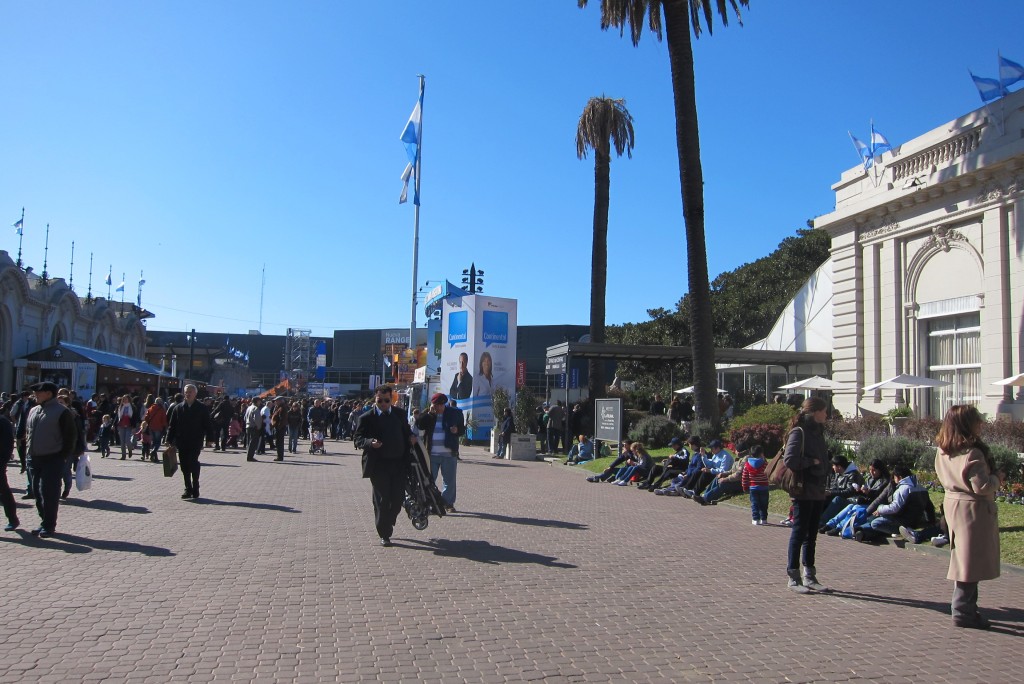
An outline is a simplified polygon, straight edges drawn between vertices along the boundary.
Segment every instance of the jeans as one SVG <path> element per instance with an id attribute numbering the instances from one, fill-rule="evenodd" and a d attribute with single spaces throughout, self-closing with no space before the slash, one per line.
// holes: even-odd
<path id="1" fill-rule="evenodd" d="M 769 490 L 765 489 L 750 489 L 749 493 L 750 497 L 751 505 L 752 520 L 759 521 L 767 521 L 769 497 Z"/>
<path id="2" fill-rule="evenodd" d="M 507 443 L 504 437 L 499 437 L 498 442 L 498 450 L 494 458 L 504 458 L 507 447 Z"/>
<path id="3" fill-rule="evenodd" d="M 887 536 L 893 534 L 899 534 L 900 522 L 881 516 L 873 516 L 865 522 L 864 526 L 869 527 L 873 530 Z"/>
<path id="4" fill-rule="evenodd" d="M 824 501 L 820 500 L 794 499 L 793 504 L 793 522 L 788 552 L 788 570 L 799 570 L 802 551 L 803 566 L 814 567 L 815 561 L 816 539 L 820 522 L 820 517 L 824 507 Z"/>
<path id="5" fill-rule="evenodd" d="M 151 431 L 152 438 L 151 453 L 153 458 L 156 459 L 159 454 L 159 449 L 161 445 L 161 441 L 163 437 L 163 431 Z"/>
<path id="6" fill-rule="evenodd" d="M 28 462 L 36 503 L 36 507 L 41 519 L 41 527 L 49 532 L 53 532 L 56 528 L 62 483 L 65 464 L 65 459 L 55 456 L 44 458 L 30 458 Z"/>
<path id="7" fill-rule="evenodd" d="M 456 495 L 456 479 L 458 459 L 450 454 L 430 454 L 431 468 L 431 477 L 435 484 L 436 484 L 439 471 L 443 479 L 443 487 L 441 491 L 442 497 L 448 505 L 454 506 Z"/>
<path id="8" fill-rule="evenodd" d="M 292 453 L 297 453 L 297 449 L 299 437 L 299 426 L 288 426 L 289 452 Z"/>
<path id="9" fill-rule="evenodd" d="M 132 453 L 132 441 L 133 429 L 130 427 L 120 427 L 117 432 L 120 440 L 121 452 L 122 458 L 127 454 L 129 457 Z"/>
<path id="10" fill-rule="evenodd" d="M 64 492 L 70 492 L 73 481 L 73 469 L 77 471 L 77 464 L 78 456 L 72 456 L 65 460 L 62 477 Z"/>

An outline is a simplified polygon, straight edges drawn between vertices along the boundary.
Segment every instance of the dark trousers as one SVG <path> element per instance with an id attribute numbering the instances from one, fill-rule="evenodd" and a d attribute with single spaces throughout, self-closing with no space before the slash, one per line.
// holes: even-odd
<path id="1" fill-rule="evenodd" d="M 178 455 L 180 468 L 185 485 L 186 490 L 198 495 L 199 489 L 199 481 L 201 466 L 199 459 L 201 449 L 190 450 L 186 449 L 180 449 Z"/>
<path id="2" fill-rule="evenodd" d="M 7 479 L 7 465 L 5 462 L 0 468 L 0 499 L 8 522 L 13 524 L 18 518 L 17 513 L 17 508 L 15 499 Z"/>
<path id="3" fill-rule="evenodd" d="M 216 448 L 223 451 L 226 450 L 229 440 L 229 424 L 227 423 L 215 426 L 216 438 L 217 436 L 216 444 Z"/>
<path id="4" fill-rule="evenodd" d="M 620 466 L 626 463 L 627 459 L 625 456 L 619 456 L 616 460 L 611 463 L 609 467 L 605 469 L 602 473 L 597 476 L 599 480 L 605 481 L 612 477 L 617 471 Z"/>
<path id="5" fill-rule="evenodd" d="M 279 429 L 275 431 L 275 440 L 276 444 L 277 460 L 284 460 L 284 455 L 286 434 L 287 434 L 285 429 Z"/>
<path id="6" fill-rule="evenodd" d="M 254 456 L 260 441 L 260 434 L 262 430 L 258 428 L 247 428 L 246 432 L 247 438 L 247 460 L 255 460 Z"/>
<path id="7" fill-rule="evenodd" d="M 65 460 L 55 456 L 33 459 L 29 457 L 28 466 L 37 508 L 41 521 L 41 527 L 50 532 L 55 531 L 57 522 L 60 496 L 62 490 Z"/>
<path id="8" fill-rule="evenodd" d="M 804 566 L 813 567 L 815 562 L 816 539 L 825 502 L 820 500 L 795 499 L 793 503 L 793 522 L 789 544 L 787 569 L 794 570 L 800 568 L 801 552 Z"/>
<path id="9" fill-rule="evenodd" d="M 392 535 L 397 518 L 402 509 L 408 474 L 406 467 L 379 467 L 369 477 L 372 487 L 372 496 L 377 534 L 382 538 L 388 539 Z"/>
<path id="10" fill-rule="evenodd" d="M 978 582 L 960 582 L 954 582 L 954 589 L 951 604 L 951 613 L 954 618 L 973 618 L 979 613 L 978 608 Z"/>
<path id="11" fill-rule="evenodd" d="M 641 486 L 652 489 L 658 488 L 665 482 L 684 472 L 682 469 L 670 468 L 666 469 L 663 465 L 655 465 L 652 469 L 647 479 Z"/>
<path id="12" fill-rule="evenodd" d="M 697 471 L 683 482 L 683 488 L 691 490 L 698 494 L 702 493 L 707 486 L 718 476 L 714 473 Z"/>

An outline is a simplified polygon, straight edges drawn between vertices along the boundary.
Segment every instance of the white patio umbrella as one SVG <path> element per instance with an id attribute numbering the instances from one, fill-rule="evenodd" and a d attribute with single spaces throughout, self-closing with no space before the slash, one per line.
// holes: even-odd
<path id="1" fill-rule="evenodd" d="M 924 377 L 905 374 L 901 374 L 887 380 L 864 387 L 864 391 L 891 390 L 921 389 L 942 387 L 951 385 L 951 382 Z"/>
<path id="2" fill-rule="evenodd" d="M 690 386 L 685 388 L 673 391 L 676 394 L 692 394 L 694 391 L 694 386 Z M 719 388 L 715 391 L 720 394 L 726 394 L 727 392 L 726 390 Z"/>
<path id="3" fill-rule="evenodd" d="M 1019 387 L 1024 386 L 1024 373 L 1020 373 L 1020 374 L 994 382 L 993 385 L 1010 386 L 1017 386 Z"/>
<path id="4" fill-rule="evenodd" d="M 813 377 L 802 380 L 778 387 L 781 390 L 791 390 L 795 389 L 816 390 L 828 390 L 841 389 L 846 386 L 833 380 L 818 376 Z"/>

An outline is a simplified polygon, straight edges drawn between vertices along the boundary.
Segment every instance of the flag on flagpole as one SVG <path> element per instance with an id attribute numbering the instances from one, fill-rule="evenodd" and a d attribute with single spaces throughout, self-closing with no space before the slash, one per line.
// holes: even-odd
<path id="1" fill-rule="evenodd" d="M 998 57 L 999 63 L 999 79 L 1003 94 L 1006 94 L 1006 90 L 1009 86 L 1024 80 L 1024 67 L 1020 64 L 1003 57 L 1000 53 Z"/>
<path id="2" fill-rule="evenodd" d="M 871 154 L 873 158 L 879 156 L 886 151 L 891 151 L 892 147 L 886 137 L 875 129 L 873 123 L 871 125 Z"/>
<path id="3" fill-rule="evenodd" d="M 108 286 L 112 285 L 112 279 L 110 274 L 108 273 L 104 280 L 104 284 Z"/>
<path id="4" fill-rule="evenodd" d="M 1004 92 L 1003 88 L 999 80 L 990 78 L 979 77 L 968 71 L 976 87 L 983 102 L 984 103 L 994 100 L 1001 96 Z"/>
<path id="5" fill-rule="evenodd" d="M 873 156 L 869 147 L 863 142 L 854 136 L 848 130 L 848 133 L 854 145 L 858 155 L 861 158 L 863 166 L 865 170 L 869 169 L 873 163 Z"/>
<path id="6" fill-rule="evenodd" d="M 138 282 L 138 285 L 141 286 L 145 285 L 146 281 L 144 279 L 140 279 Z"/>
<path id="7" fill-rule="evenodd" d="M 402 174 L 403 189 L 398 203 L 403 203 L 407 201 L 410 182 L 413 186 L 413 202 L 416 207 L 420 205 L 417 177 L 420 158 L 420 146 L 422 130 L 422 116 L 423 88 L 421 87 L 417 101 L 407 123 L 400 136 L 400 140 L 405 144 L 408 159 L 408 163 Z"/>
<path id="8" fill-rule="evenodd" d="M 125 286 L 125 284 L 123 280 L 116 289 L 115 287 L 115 292 L 124 292 Z"/>
<path id="9" fill-rule="evenodd" d="M 20 236 L 23 235 L 23 219 L 19 219 L 18 221 L 13 224 L 13 226 L 16 230 L 16 234 Z"/>

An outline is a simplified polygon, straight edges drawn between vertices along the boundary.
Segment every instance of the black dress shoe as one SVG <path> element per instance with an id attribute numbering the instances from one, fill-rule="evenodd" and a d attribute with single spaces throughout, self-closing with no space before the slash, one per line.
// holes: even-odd
<path id="1" fill-rule="evenodd" d="M 40 528 L 37 536 L 42 539 L 43 538 L 49 538 L 53 536 L 55 532 Z"/>
<path id="2" fill-rule="evenodd" d="M 193 498 L 193 494 L 191 490 L 187 488 L 181 496 L 181 499 L 189 499 Z"/>
<path id="3" fill-rule="evenodd" d="M 13 531 L 17 529 L 20 525 L 20 520 L 16 519 L 7 524 L 4 529 L 6 531 Z"/>
<path id="4" fill-rule="evenodd" d="M 33 536 L 39 536 L 44 530 L 44 528 L 40 527 L 38 527 L 31 530 L 30 533 Z"/>
<path id="5" fill-rule="evenodd" d="M 380 539 L 380 546 L 385 547 L 392 547 L 392 543 L 390 539 L 391 538 L 387 538 L 383 537 L 381 538 Z"/>

